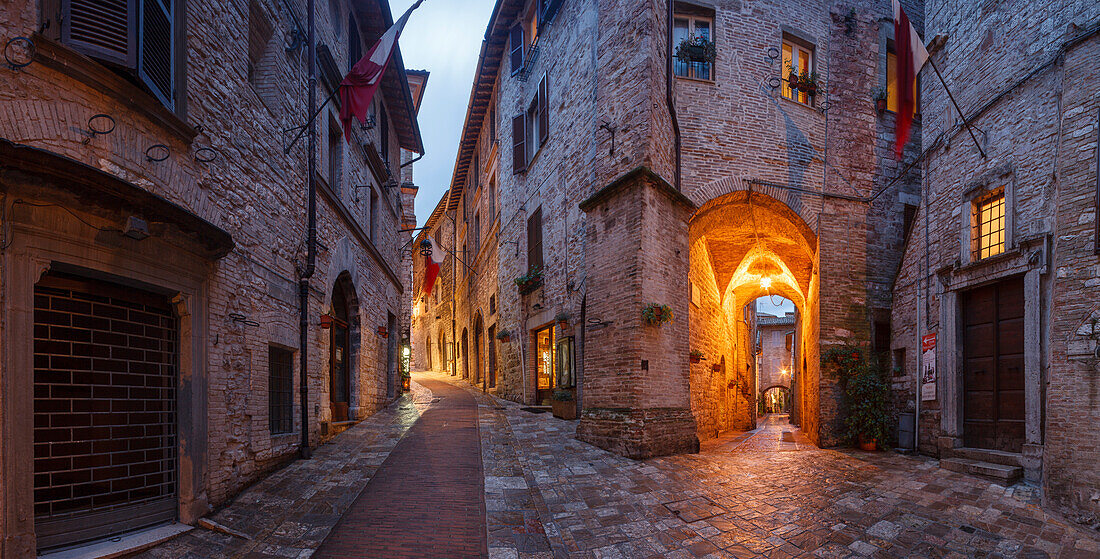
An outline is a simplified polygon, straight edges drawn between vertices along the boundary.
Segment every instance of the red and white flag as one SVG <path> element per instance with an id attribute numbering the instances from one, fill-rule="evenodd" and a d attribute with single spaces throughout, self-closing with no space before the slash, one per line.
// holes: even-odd
<path id="1" fill-rule="evenodd" d="M 440 266 L 444 261 L 446 254 L 435 242 L 433 239 L 429 238 L 428 242 L 431 246 L 431 253 L 425 257 L 425 273 L 422 293 L 426 295 L 430 294 L 440 270 Z"/>
<path id="2" fill-rule="evenodd" d="M 381 83 L 382 77 L 397 44 L 398 39 L 410 15 L 424 0 L 418 0 L 382 35 L 378 41 L 351 69 L 340 84 L 339 92 L 341 105 L 340 110 L 340 118 L 345 134 L 346 139 L 350 144 L 351 134 L 351 121 L 353 117 L 358 118 L 365 125 L 369 107 L 374 95 Z"/>
<path id="3" fill-rule="evenodd" d="M 929 57 L 923 42 L 915 30 L 900 4 L 899 0 L 893 0 L 897 65 L 896 83 L 898 94 L 898 105 L 896 127 L 896 155 L 899 162 L 902 157 L 903 149 L 909 138 L 912 120 L 916 104 L 916 94 L 915 89 L 916 77 Z"/>

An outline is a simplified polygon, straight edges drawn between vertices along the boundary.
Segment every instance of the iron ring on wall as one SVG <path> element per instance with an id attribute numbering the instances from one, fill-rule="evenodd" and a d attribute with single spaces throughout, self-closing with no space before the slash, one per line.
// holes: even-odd
<path id="1" fill-rule="evenodd" d="M 768 79 L 767 83 L 772 89 L 777 88 L 781 86 L 781 81 L 779 77 L 774 76 Z"/>
<path id="2" fill-rule="evenodd" d="M 767 48 L 766 52 L 768 57 L 773 60 L 778 58 L 780 53 L 777 47 L 772 46 Z"/>
<path id="3" fill-rule="evenodd" d="M 8 40 L 5 45 L 4 52 L 4 57 L 10 69 L 14 70 L 18 70 L 30 65 L 34 61 L 37 51 L 34 41 L 27 37 L 19 36 Z M 28 52 L 27 57 L 25 61 L 15 62 L 17 51 L 15 46 L 20 44 L 25 44 Z"/>
<path id="4" fill-rule="evenodd" d="M 147 160 L 157 162 L 166 160 L 170 155 L 170 150 L 165 144 L 154 144 L 148 148 L 145 152 Z M 163 151 L 163 156 L 159 157 L 154 156 L 151 154 L 159 151 Z"/>
<path id="5" fill-rule="evenodd" d="M 209 163 L 214 161 L 217 157 L 219 153 L 216 149 L 209 147 L 201 147 L 195 150 L 195 160 L 202 163 Z"/>
<path id="6" fill-rule="evenodd" d="M 104 135 L 112 133 L 116 127 L 116 121 L 112 116 L 100 113 L 102 114 L 96 114 L 90 117 L 88 121 L 88 130 L 94 135 Z M 101 119 L 105 119 L 110 126 L 98 128 L 93 123 Z"/>

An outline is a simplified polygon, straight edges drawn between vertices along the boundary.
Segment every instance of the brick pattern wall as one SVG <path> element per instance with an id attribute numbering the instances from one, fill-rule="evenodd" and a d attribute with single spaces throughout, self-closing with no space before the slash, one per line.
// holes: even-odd
<path id="1" fill-rule="evenodd" d="M 246 78 L 248 3 L 194 0 L 187 3 L 186 86 L 187 123 L 202 130 L 192 143 L 174 134 L 123 101 L 37 63 L 9 76 L 0 87 L 0 136 L 77 159 L 146 188 L 230 232 L 237 248 L 213 265 L 203 305 L 208 317 L 205 334 L 209 437 L 206 448 L 193 450 L 207 465 L 206 493 L 212 506 L 223 502 L 265 471 L 296 453 L 298 434 L 270 436 L 267 417 L 267 344 L 298 347 L 297 271 L 304 262 L 305 139 L 288 155 L 283 155 L 284 130 L 303 121 L 305 95 L 304 49 L 285 53 L 293 23 L 282 3 L 263 3 L 275 29 L 269 76 L 286 94 L 260 97 Z M 401 212 L 397 189 L 383 188 L 364 165 L 362 147 L 344 145 L 344 166 L 336 196 L 365 231 L 376 230 L 372 252 L 356 238 L 325 196 L 318 196 L 318 238 L 322 244 L 309 300 L 311 324 L 325 311 L 338 273 L 349 271 L 355 284 L 361 328 L 352 399 L 363 418 L 387 403 L 386 341 L 374 332 L 387 322 L 387 312 L 404 318 L 410 307 L 400 304 L 400 289 L 383 270 L 383 265 L 400 275 L 398 250 L 405 240 L 397 231 Z M 310 440 L 317 443 L 320 422 L 328 421 L 328 332 L 314 326 L 309 333 Z M 347 5 L 340 3 L 339 21 L 330 21 L 328 10 L 318 10 L 318 40 L 330 46 L 341 68 L 347 67 L 346 38 Z M 0 9 L 5 37 L 32 35 L 39 27 L 37 2 L 13 2 Z M 114 116 L 117 130 L 84 143 L 80 130 L 96 112 Z M 167 145 L 172 155 L 162 163 L 146 162 L 145 149 L 155 143 Z M 368 191 L 352 185 L 370 185 L 381 202 L 372 228 Z M 220 154 L 213 163 L 196 162 L 195 151 L 210 146 Z M 326 145 L 328 119 L 320 118 L 318 145 Z M 318 171 L 327 176 L 327 147 L 319 150 Z M 390 137 L 392 169 L 397 169 L 397 137 Z M 295 373 L 295 432 L 299 430 L 297 369 Z M 229 313 L 239 313 L 260 326 L 229 320 Z M 319 100 L 328 95 L 321 87 Z"/>

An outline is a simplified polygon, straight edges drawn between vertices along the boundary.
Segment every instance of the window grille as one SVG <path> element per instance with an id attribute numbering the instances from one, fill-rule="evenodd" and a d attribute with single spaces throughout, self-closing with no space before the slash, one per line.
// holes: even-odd
<path id="1" fill-rule="evenodd" d="M 973 259 L 978 260 L 990 257 L 1004 252 L 1006 227 L 1005 218 L 1005 198 L 1003 190 L 999 190 L 975 201 L 973 205 L 972 216 L 972 233 Z"/>

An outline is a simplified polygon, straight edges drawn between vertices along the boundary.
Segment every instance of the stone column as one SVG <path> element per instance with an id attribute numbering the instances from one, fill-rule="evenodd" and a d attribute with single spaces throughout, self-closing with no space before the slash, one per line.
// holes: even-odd
<path id="1" fill-rule="evenodd" d="M 1025 477 L 1028 481 L 1037 482 L 1041 479 L 1043 449 L 1042 438 L 1042 378 L 1042 355 L 1043 347 L 1041 337 L 1041 278 L 1042 268 L 1033 268 L 1024 275 L 1024 377 L 1025 399 L 1025 444 L 1023 445 L 1021 465 L 1025 471 Z"/>
<path id="2" fill-rule="evenodd" d="M 698 451 L 699 443 L 690 405 L 688 347 L 688 305 L 690 300 L 688 222 L 695 205 L 650 169 L 641 166 L 618 178 L 579 205 L 587 214 L 586 281 L 586 317 L 582 416 L 577 432 L 578 439 L 625 456 L 638 459 L 668 454 Z M 641 310 L 648 303 L 667 304 L 673 309 L 674 321 L 657 326 L 643 324 Z"/>

